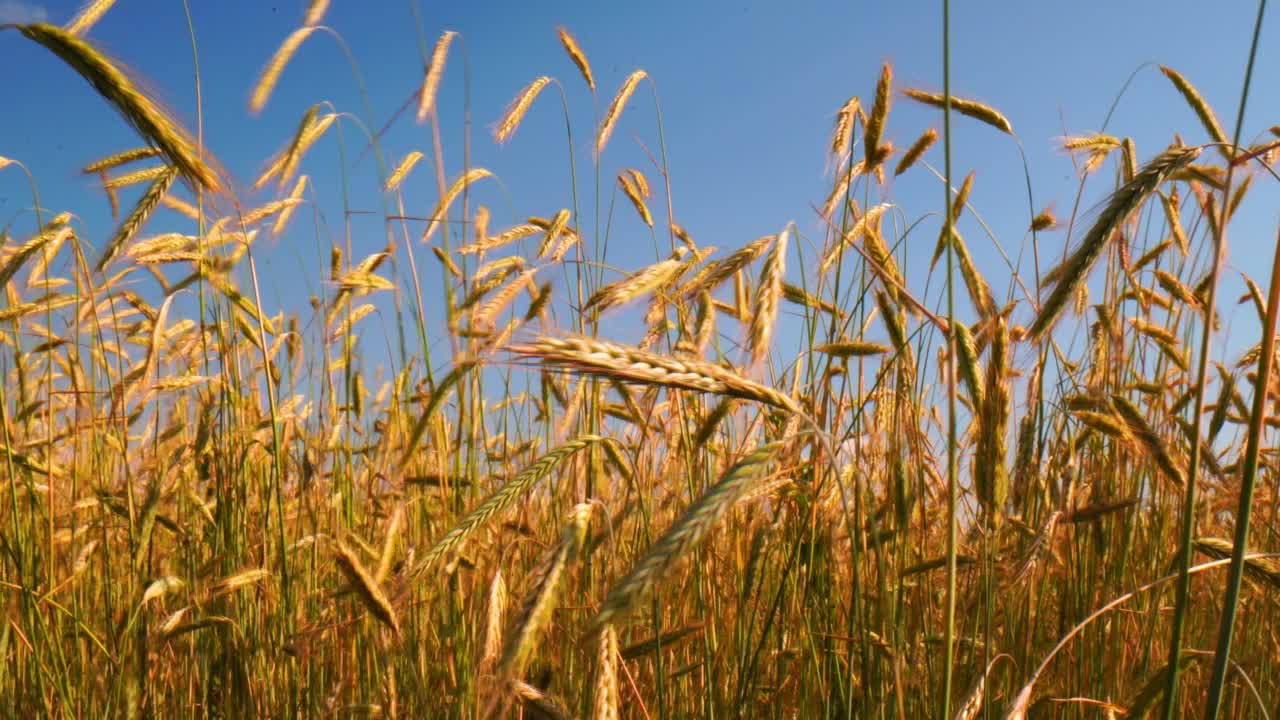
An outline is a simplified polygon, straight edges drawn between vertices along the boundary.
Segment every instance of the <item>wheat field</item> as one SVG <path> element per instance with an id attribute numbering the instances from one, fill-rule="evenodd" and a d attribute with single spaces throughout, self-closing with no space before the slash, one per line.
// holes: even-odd
<path id="1" fill-rule="evenodd" d="M 32 42 L 57 58 L 136 131 L 137 143 L 82 163 L 113 211 L 114 227 L 83 227 L 70 208 L 42 207 L 30 158 L 0 156 L 0 172 L 30 179 L 32 211 L 1 230 L 0 585 L 0 715 L 45 717 L 1002 718 L 1275 717 L 1280 711 L 1280 565 L 1273 365 L 1280 276 L 1242 277 L 1262 336 L 1227 339 L 1221 320 L 1228 226 L 1254 186 L 1274 182 L 1280 124 L 1244 143 L 1179 70 L 1160 66 L 1170 104 L 1192 121 L 1164 147 L 1138 148 L 1122 129 L 1060 138 L 1078 173 L 1078 196 L 1034 205 L 1029 186 L 1006 193 L 1027 214 L 1021 238 L 961 237 L 977 175 L 951 165 L 951 125 L 964 123 L 1013 145 L 1016 119 L 981 101 L 899 83 L 890 64 L 867 70 L 865 92 L 832 109 L 829 192 L 788 222 L 726 247 L 703 245 L 675 220 L 663 138 L 647 138 L 652 166 L 622 168 L 609 160 L 627 113 L 652 106 L 660 80 L 637 68 L 608 89 L 571 29 L 558 29 L 568 72 L 539 74 L 471 142 L 563 142 L 572 179 L 557 210 L 509 224 L 481 200 L 491 170 L 441 161 L 439 147 L 384 149 L 380 133 L 365 134 L 380 164 L 384 248 L 362 257 L 346 238 L 314 233 L 314 251 L 330 268 L 309 308 L 274 307 L 254 250 L 309 222 L 319 177 L 307 157 L 357 116 L 316 100 L 251 182 L 235 182 L 194 132 L 94 43 L 92 29 L 113 3 L 96 0 L 66 23 L 4 26 L 0 42 Z M 315 0 L 248 87 L 249 115 L 266 109 L 302 45 L 341 31 L 323 25 L 328 3 Z M 463 36 L 441 30 L 400 123 L 420 123 L 439 144 L 444 81 Z M 555 105 L 570 83 L 599 99 L 595 127 L 566 126 L 566 138 L 526 138 L 518 130 L 532 109 Z M 655 243 L 654 263 L 622 269 L 610 265 L 609 234 L 621 222 L 645 229 Z M 936 177 L 941 204 L 916 210 L 895 203 L 892 180 L 907 173 Z M 899 103 L 931 108 L 937 123 L 902 148 L 887 140 Z M 990 247 L 1019 248 L 1035 262 L 987 268 Z M 402 337 L 385 366 L 369 360 L 391 344 L 380 316 Z M 432 176 L 432 197 L 408 196 L 407 179 Z"/>

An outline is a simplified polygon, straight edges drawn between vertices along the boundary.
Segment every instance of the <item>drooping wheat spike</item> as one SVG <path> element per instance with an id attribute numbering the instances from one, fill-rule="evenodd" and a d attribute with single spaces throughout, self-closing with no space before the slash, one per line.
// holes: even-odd
<path id="1" fill-rule="evenodd" d="M 752 364 L 758 363 L 767 354 L 777 319 L 779 305 L 782 297 L 782 287 L 790 229 L 786 228 L 776 236 L 772 247 L 762 267 L 747 336 L 746 346 Z"/>
<path id="2" fill-rule="evenodd" d="M 309 26 L 318 25 L 322 20 L 329 6 L 329 0 L 309 0 L 308 5 L 303 20 L 303 26 Z"/>
<path id="3" fill-rule="evenodd" d="M 414 167 L 423 156 L 422 152 L 414 150 L 407 154 L 397 166 L 389 177 L 384 188 L 388 193 L 396 190 Z"/>
<path id="4" fill-rule="evenodd" d="M 18 25 L 24 35 L 54 53 L 93 86 L 142 137 L 159 148 L 170 164 L 177 168 L 188 181 L 213 193 L 220 192 L 222 188 L 218 173 L 202 159 L 200 150 L 182 127 L 139 90 L 133 81 L 90 44 L 56 26 L 44 24 Z"/>
<path id="5" fill-rule="evenodd" d="M 970 389 L 970 396 L 975 408 L 983 407 L 985 402 L 986 388 L 985 381 L 979 370 L 978 353 L 974 337 L 969 327 L 961 322 L 955 322 L 952 326 L 956 333 L 955 341 L 958 371 L 960 377 Z"/>
<path id="6" fill-rule="evenodd" d="M 770 235 L 759 238 L 718 261 L 709 264 L 697 273 L 684 285 L 679 294 L 683 296 L 689 296 L 705 290 L 709 292 L 714 291 L 721 284 L 764 254 L 772 244 L 775 236 Z"/>
<path id="7" fill-rule="evenodd" d="M 618 174 L 618 181 L 622 188 L 624 193 L 631 202 L 644 223 L 651 228 L 655 225 L 651 214 L 643 199 L 640 190 L 635 184 L 631 176 L 625 173 Z"/>
<path id="8" fill-rule="evenodd" d="M 581 73 L 590 90 L 594 93 L 596 86 L 590 65 L 583 51 L 574 36 L 564 27 L 558 27 L 557 30 L 561 43 L 572 61 Z"/>
<path id="9" fill-rule="evenodd" d="M 991 106 L 972 100 L 951 96 L 951 109 L 958 113 L 981 121 L 1011 136 L 1013 132 L 1011 125 L 1005 116 Z M 917 89 L 905 89 L 904 94 L 908 97 L 917 101 L 934 107 L 941 108 L 945 107 L 945 96 L 940 93 L 932 93 Z"/>
<path id="10" fill-rule="evenodd" d="M 619 711 L 620 699 L 617 672 L 619 660 L 619 651 L 616 631 L 612 625 L 605 625 L 599 632 L 592 711 L 592 720 L 619 720 Z"/>
<path id="11" fill-rule="evenodd" d="M 256 115 L 264 109 L 286 65 L 304 41 L 316 30 L 318 26 L 305 26 L 296 30 L 287 37 L 270 59 L 260 75 L 251 94 L 249 109 L 251 113 Z"/>
<path id="12" fill-rule="evenodd" d="M 380 587 L 364 567 L 355 553 L 339 541 L 334 548 L 334 557 L 340 569 L 367 609 L 380 621 L 392 629 L 397 637 L 402 633 L 396 611 Z"/>
<path id="13" fill-rule="evenodd" d="M 446 31 L 441 35 L 431 53 L 430 60 L 419 95 L 419 101 L 416 118 L 417 122 L 422 123 L 434 107 L 436 97 L 445 67 L 450 46 L 457 33 L 453 31 Z"/>
<path id="14" fill-rule="evenodd" d="M 938 132 L 931 127 L 913 143 L 903 155 L 895 169 L 894 175 L 899 176 L 915 164 L 931 147 L 938 140 Z"/>
<path id="15" fill-rule="evenodd" d="M 447 192 L 440 200 L 432 213 L 421 238 L 422 242 L 427 243 L 443 222 L 452 203 L 463 190 L 471 184 L 483 178 L 492 177 L 492 173 L 486 169 L 476 167 L 468 170 L 454 181 Z"/>
<path id="16" fill-rule="evenodd" d="M 543 364 L 642 384 L 672 387 L 733 397 L 765 403 L 798 414 L 801 410 L 792 398 L 776 389 L 756 383 L 718 365 L 689 358 L 680 358 L 661 355 L 629 346 L 581 337 L 558 338 L 542 337 L 530 343 L 508 347 L 510 351 L 528 358 L 541 360 Z"/>
<path id="17" fill-rule="evenodd" d="M 337 113 L 327 113 L 306 128 L 296 142 L 296 147 L 293 151 L 295 164 L 307 152 L 314 143 L 320 139 L 336 120 Z M 252 186 L 252 190 L 259 190 L 274 178 L 280 175 L 285 168 L 290 148 L 294 147 L 294 140 L 291 139 L 290 145 L 273 157 L 271 162 L 267 169 L 257 178 Z"/>
<path id="18" fill-rule="evenodd" d="M 543 89 L 552 79 L 546 76 L 542 76 L 537 78 L 524 88 L 509 105 L 504 114 L 495 127 L 493 132 L 495 141 L 500 144 L 508 141 L 513 135 L 533 102 Z"/>
<path id="19" fill-rule="evenodd" d="M 1220 143 L 1219 150 L 1229 159 L 1232 154 L 1230 143 L 1212 108 L 1194 86 L 1189 83 L 1181 74 L 1171 68 L 1161 65 L 1160 70 L 1172 83 L 1196 114 L 1200 120 L 1204 128 L 1214 142 Z"/>
<path id="20" fill-rule="evenodd" d="M 1159 435 L 1150 425 L 1139 409 L 1123 396 L 1113 394 L 1112 403 L 1119 416 L 1123 420 L 1130 435 L 1138 446 L 1150 457 L 1165 476 L 1176 486 L 1181 487 L 1184 481 L 1184 474 L 1179 462 L 1175 462 L 1173 454 Z"/>
<path id="21" fill-rule="evenodd" d="M 1245 565 L 1246 573 L 1258 581 L 1280 590 L 1280 561 L 1269 557 L 1246 558 Z M 1234 547 L 1233 541 L 1212 537 L 1200 537 L 1193 542 L 1197 551 L 1215 559 L 1231 558 Z"/>
<path id="22" fill-rule="evenodd" d="M 522 680 L 512 680 L 510 686 L 512 695 L 527 709 L 531 711 L 523 716 L 545 718 L 549 720 L 570 720 L 574 717 L 560 700 L 549 693 L 534 686 Z"/>
<path id="23" fill-rule="evenodd" d="M 584 312 L 602 312 L 612 307 L 624 304 L 649 292 L 661 288 L 673 279 L 682 266 L 682 260 L 676 256 L 649 266 L 629 277 L 606 286 L 595 292 L 588 300 L 584 308 Z"/>
<path id="24" fill-rule="evenodd" d="M 876 343 L 856 341 L 844 341 L 814 346 L 813 350 L 839 358 L 864 357 L 879 355 L 889 352 L 890 348 Z"/>
<path id="25" fill-rule="evenodd" d="M 297 207 L 303 203 L 303 194 L 310 178 L 306 175 L 300 175 L 294 187 L 286 200 L 285 205 L 277 217 L 270 231 L 273 237 L 279 237 L 283 232 Z"/>
<path id="26" fill-rule="evenodd" d="M 961 236 L 952 225 L 952 246 L 955 252 L 956 261 L 972 303 L 984 320 L 996 312 L 994 297 L 988 283 L 977 269 Z"/>
<path id="27" fill-rule="evenodd" d="M 1084 282 L 1097 259 L 1101 256 L 1110 238 L 1127 219 L 1170 175 L 1193 161 L 1200 153 L 1200 148 L 1176 147 L 1165 151 L 1151 161 L 1135 176 L 1134 180 L 1124 185 L 1112 195 L 1077 249 L 1050 273 L 1055 283 L 1049 297 L 1043 302 L 1036 318 L 1029 328 L 1027 337 L 1033 341 L 1042 338 L 1060 316 L 1079 284 Z"/>
<path id="28" fill-rule="evenodd" d="M 1184 258 L 1188 255 L 1190 246 L 1189 241 L 1182 226 L 1180 218 L 1179 200 L 1176 189 L 1167 195 L 1163 193 L 1158 193 L 1171 236 L 1178 246 L 1181 253 Z"/>
<path id="29" fill-rule="evenodd" d="M 503 642 L 503 633 L 508 600 L 506 584 L 501 571 L 497 570 L 494 575 L 488 596 L 487 609 L 481 656 L 479 664 L 482 675 L 491 672 L 501 653 Z"/>
<path id="30" fill-rule="evenodd" d="M 82 173 L 87 175 L 100 173 L 103 171 L 148 158 L 157 156 L 160 152 L 159 148 L 147 146 L 117 153 L 89 164 L 82 169 Z"/>
<path id="31" fill-rule="evenodd" d="M 104 248 L 103 253 L 95 268 L 100 273 L 105 267 L 118 253 L 120 249 L 138 230 L 147 220 L 158 205 L 161 199 L 168 191 L 178 174 L 177 168 L 171 168 L 168 173 L 153 181 L 135 207 L 124 220 Z"/>
<path id="32" fill-rule="evenodd" d="M 848 152 L 852 141 L 853 125 L 860 109 L 860 99 L 856 96 L 851 96 L 841 107 L 837 113 L 832 136 L 831 147 L 832 156 L 838 161 Z"/>
<path id="33" fill-rule="evenodd" d="M 591 623 L 592 633 L 621 621 L 641 601 L 645 599 L 674 566 L 692 552 L 724 517 L 740 496 L 759 475 L 765 464 L 775 457 L 782 444 L 776 442 L 763 445 L 736 463 L 711 487 L 706 490 L 645 554 L 622 579 L 614 583 L 599 611 Z"/>
<path id="34" fill-rule="evenodd" d="M 308 131 L 316 122 L 320 106 L 319 104 L 313 104 L 305 113 L 299 124 L 294 136 L 282 156 L 280 169 L 278 175 L 278 188 L 282 189 L 296 171 L 301 159 L 304 149 L 302 142 Z"/>
<path id="35" fill-rule="evenodd" d="M 84 36 L 114 4 L 116 0 L 92 0 L 86 3 L 72 20 L 66 25 L 66 32 L 75 36 Z"/>
<path id="36" fill-rule="evenodd" d="M 561 208 L 551 220 L 545 223 L 543 239 L 537 251 L 537 255 L 539 259 L 546 257 L 562 234 L 566 234 L 571 213 L 567 208 Z M 530 218 L 531 223 L 538 224 L 534 218 Z"/>
<path id="37" fill-rule="evenodd" d="M 819 265 L 819 274 L 825 274 L 832 264 L 836 262 L 841 256 L 842 249 L 845 245 L 854 243 L 862 236 L 868 232 L 868 227 L 876 222 L 884 212 L 894 206 L 885 202 L 868 209 L 863 215 L 859 217 L 845 234 L 822 259 Z"/>
<path id="38" fill-rule="evenodd" d="M 535 267 L 522 272 L 497 292 L 477 310 L 472 322 L 473 329 L 492 330 L 495 326 L 496 319 L 510 304 L 520 292 L 526 288 L 537 287 L 533 282 L 533 277 L 540 268 Z"/>
<path id="39" fill-rule="evenodd" d="M 61 213 L 47 223 L 29 240 L 21 245 L 4 259 L 4 263 L 0 267 L 0 291 L 2 291 L 30 258 L 50 245 L 61 242 L 60 237 L 71 237 L 73 230 L 69 223 L 72 216 L 68 213 Z"/>
<path id="40" fill-rule="evenodd" d="M 446 553 L 454 549 L 472 534 L 495 516 L 509 507 L 521 496 L 549 474 L 561 461 L 581 449 L 598 442 L 605 442 L 604 438 L 593 435 L 582 435 L 545 454 L 490 496 L 465 517 L 428 551 L 412 573 L 415 578 Z"/>
<path id="41" fill-rule="evenodd" d="M 648 76 L 644 70 L 636 70 L 627 77 L 608 108 L 597 133 L 595 148 L 597 157 L 602 154 L 628 101 L 640 82 Z"/>
<path id="42" fill-rule="evenodd" d="M 865 168 L 868 173 L 876 168 L 882 136 L 891 103 L 892 67 L 885 62 L 878 82 L 874 101 L 871 112 L 867 120 L 864 135 Z"/>
<path id="43" fill-rule="evenodd" d="M 1038 232 L 1048 230 L 1057 226 L 1057 219 L 1051 210 L 1046 208 L 1033 217 L 1029 227 L 1029 231 Z"/>
<path id="44" fill-rule="evenodd" d="M 116 177 L 108 179 L 102 186 L 104 190 L 111 191 L 118 190 L 139 183 L 153 181 L 169 173 L 171 166 L 167 165 L 160 165 L 138 170 Z"/>
<path id="45" fill-rule="evenodd" d="M 1008 377 L 1009 356 L 1007 323 L 1003 317 L 996 316 L 985 384 L 986 396 L 983 402 L 978 404 L 978 435 L 974 466 L 976 487 L 983 511 L 992 528 L 1000 528 L 1009 489 L 1009 477 L 1006 465 L 1006 441 L 1011 404 Z"/>
<path id="46" fill-rule="evenodd" d="M 515 681 L 522 677 L 538 636 L 549 622 L 562 579 L 569 566 L 576 561 L 584 542 L 594 507 L 588 503 L 580 503 L 573 508 L 559 539 L 542 557 L 530 576 L 529 587 L 520 609 L 506 635 L 503 652 L 498 668 L 499 675 Z"/>

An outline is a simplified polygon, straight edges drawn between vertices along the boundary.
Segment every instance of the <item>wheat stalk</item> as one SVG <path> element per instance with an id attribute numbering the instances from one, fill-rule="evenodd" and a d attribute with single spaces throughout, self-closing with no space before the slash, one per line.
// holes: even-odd
<path id="1" fill-rule="evenodd" d="M 880 144 L 891 102 L 892 67 L 886 62 L 882 68 L 881 74 L 877 86 L 872 110 L 866 123 L 864 135 L 865 157 L 865 169 L 869 172 L 877 167 L 877 162 L 880 157 Z"/>

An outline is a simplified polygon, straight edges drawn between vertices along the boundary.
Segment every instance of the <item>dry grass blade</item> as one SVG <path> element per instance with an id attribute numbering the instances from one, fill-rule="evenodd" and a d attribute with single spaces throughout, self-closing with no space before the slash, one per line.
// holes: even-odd
<path id="1" fill-rule="evenodd" d="M 334 556 L 339 568 L 368 610 L 381 622 L 391 628 L 398 637 L 401 633 L 400 624 L 395 610 L 377 583 L 364 567 L 355 553 L 340 542 L 334 548 Z"/>
<path id="2" fill-rule="evenodd" d="M 563 460 L 577 451 L 597 442 L 606 442 L 604 438 L 593 435 L 584 435 L 570 441 L 547 453 L 517 475 L 465 517 L 425 554 L 418 567 L 414 569 L 413 575 L 418 576 L 444 554 L 456 548 L 473 533 L 499 513 L 511 506 L 517 499 L 543 479 Z"/>
<path id="3" fill-rule="evenodd" d="M 760 362 L 767 352 L 777 320 L 779 306 L 782 295 L 782 287 L 790 229 L 788 227 L 778 234 L 762 267 L 748 331 L 746 347 L 753 365 Z"/>
<path id="4" fill-rule="evenodd" d="M 647 77 L 647 73 L 643 70 L 636 70 L 628 76 L 608 108 L 597 133 L 595 147 L 597 156 L 602 154 L 628 101 L 641 81 Z"/>
<path id="5" fill-rule="evenodd" d="M 221 183 L 215 170 L 202 159 L 200 150 L 186 132 L 159 107 L 139 90 L 132 80 L 91 45 L 58 27 L 45 24 L 19 25 L 21 32 L 59 57 L 86 80 L 149 142 L 155 145 L 176 168 L 192 183 L 214 193 L 221 192 Z"/>
<path id="6" fill-rule="evenodd" d="M 446 31 L 441 36 L 434 47 L 430 57 L 430 63 L 419 93 L 419 101 L 416 118 L 417 122 L 422 123 L 434 108 L 436 97 L 445 67 L 450 46 L 457 33 L 453 31 Z"/>
<path id="7" fill-rule="evenodd" d="M 509 350 L 519 355 L 540 360 L 545 364 L 575 371 L 645 384 L 679 388 L 762 402 L 797 414 L 801 411 L 795 401 L 778 390 L 758 384 L 718 365 L 692 359 L 659 355 L 634 347 L 587 338 L 554 338 L 544 337 L 527 344 L 510 346 Z"/>
<path id="8" fill-rule="evenodd" d="M 564 27 L 558 27 L 557 30 L 561 43 L 569 56 L 582 75 L 590 90 L 594 92 L 596 87 L 590 65 L 583 51 L 574 36 Z"/>
<path id="9" fill-rule="evenodd" d="M 1029 328 L 1027 337 L 1032 340 L 1040 339 L 1051 328 L 1106 247 L 1113 234 L 1142 203 L 1173 173 L 1192 162 L 1201 153 L 1199 148 L 1174 147 L 1163 152 L 1142 168 L 1132 181 L 1124 185 L 1111 196 L 1094 224 L 1084 237 L 1079 247 L 1058 266 L 1046 276 L 1046 280 L 1055 283 L 1050 295 L 1042 304 L 1035 320 Z"/>
<path id="10" fill-rule="evenodd" d="M 249 109 L 252 114 L 258 114 L 264 109 L 286 65 L 304 41 L 316 30 L 318 26 L 306 26 L 296 30 L 290 34 L 273 55 L 264 68 L 251 94 Z"/>
<path id="11" fill-rule="evenodd" d="M 1014 134 L 1011 125 L 1005 116 L 995 109 L 985 104 L 972 100 L 951 96 L 951 109 L 958 113 L 981 121 L 1007 134 Z M 909 98 L 928 105 L 939 108 L 945 108 L 945 99 L 943 94 L 929 92 L 917 89 L 905 89 L 904 94 Z"/>
<path id="12" fill-rule="evenodd" d="M 763 466 L 771 460 L 782 446 L 776 442 L 760 446 L 729 469 L 716 484 L 706 490 L 645 554 L 622 579 L 614 583 L 591 625 L 592 632 L 596 632 L 623 619 L 637 603 L 646 598 L 677 562 L 684 558 L 699 545 L 732 507 L 739 496 L 759 474 Z"/>
<path id="13" fill-rule="evenodd" d="M 542 76 L 537 78 L 524 88 L 508 107 L 504 114 L 494 129 L 494 140 L 500 144 L 507 142 L 514 134 L 531 105 L 546 85 L 552 81 L 550 77 Z"/>

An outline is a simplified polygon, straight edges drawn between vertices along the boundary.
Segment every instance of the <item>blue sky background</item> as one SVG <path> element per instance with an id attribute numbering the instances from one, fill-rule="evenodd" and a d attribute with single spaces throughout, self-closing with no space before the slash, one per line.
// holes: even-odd
<path id="1" fill-rule="evenodd" d="M 427 46 L 445 29 L 459 31 L 438 98 L 449 178 L 462 171 L 467 95 L 470 101 L 471 163 L 498 174 L 511 200 L 492 182 L 475 189 L 474 200 L 492 205 L 495 228 L 570 206 L 564 118 L 556 95 L 544 92 L 510 145 L 496 146 L 487 132 L 516 93 L 538 74 L 554 75 L 568 91 L 581 181 L 587 183 L 594 114 L 591 98 L 554 32 L 562 23 L 575 34 L 595 68 L 601 111 L 630 70 L 647 69 L 660 95 L 676 218 L 699 243 L 729 251 L 794 220 L 804 243 L 822 243 L 822 227 L 811 209 L 830 191 L 827 150 L 835 109 L 855 93 L 869 106 L 881 63 L 894 64 L 896 86 L 941 90 L 941 3 L 796 2 L 502 2 L 422 3 Z M 1256 8 L 1251 2 L 1142 1 L 1138 2 L 957 2 L 953 4 L 952 91 L 998 107 L 1011 121 L 1026 152 L 1037 209 L 1053 203 L 1059 216 L 1068 216 L 1077 186 L 1071 160 L 1057 148 L 1056 137 L 1099 130 L 1112 100 L 1133 71 L 1146 63 L 1164 63 L 1182 72 L 1212 104 L 1231 134 Z M 350 68 L 332 38 L 314 34 L 292 60 L 264 113 L 250 118 L 246 108 L 250 89 L 266 60 L 301 21 L 305 3 L 295 0 L 191 0 L 202 68 L 206 145 L 246 189 L 269 155 L 288 141 L 307 106 L 322 100 L 360 116 L 365 112 Z M 92 160 L 140 144 L 129 128 L 68 67 L 12 30 L 0 33 L 0 155 L 23 161 L 36 176 L 45 206 L 78 214 L 85 240 L 100 246 L 114 229 L 97 182 L 77 170 Z M 91 40 L 147 79 L 148 86 L 192 128 L 196 117 L 191 48 L 180 0 L 121 0 L 90 33 Z M 334 2 L 324 21 L 342 35 L 361 67 L 379 126 L 420 86 L 422 64 L 418 26 L 407 2 Z M 953 121 L 955 181 L 972 169 L 978 174 L 970 200 L 1010 253 L 1024 244 L 1029 215 L 1022 161 L 1013 140 L 959 116 Z M 1141 68 L 1111 121 L 1110 133 L 1134 138 L 1143 161 L 1163 149 L 1177 131 L 1191 144 L 1208 140 L 1194 115 L 1154 64 Z M 269 241 L 260 258 L 266 309 L 303 311 L 329 260 L 317 254 L 313 227 L 304 211 L 281 241 Z M 1246 270 L 1266 288 L 1276 223 L 1274 181 L 1261 178 L 1231 231 L 1230 267 Z M 605 183 L 626 166 L 657 176 L 634 137 L 658 151 L 654 105 L 646 85 L 633 99 L 603 159 Z M 1249 142 L 1280 121 L 1280 88 L 1275 75 L 1280 15 L 1272 14 L 1265 24 L 1244 137 Z M 325 233 L 342 238 L 338 145 L 330 135 L 302 163 L 318 187 Z M 610 263 L 632 270 L 654 260 L 653 240 L 629 207 L 619 204 L 610 241 Z M 911 221 L 942 208 L 942 185 L 921 168 L 893 182 L 887 193 Z M 929 126 L 940 127 L 940 113 L 895 95 L 886 136 L 902 150 Z M 13 170 L 0 173 L 0 223 L 25 236 L 33 223 L 25 179 Z M 78 3 L 0 0 L 0 21 L 46 20 L 63 24 L 75 14 Z M 960 227 L 1001 300 L 1009 274 L 971 216 Z M 431 155 L 430 132 L 406 115 L 384 139 L 391 164 L 414 148 Z M 351 172 L 352 208 L 380 212 L 375 166 L 369 157 Z M 427 215 L 437 200 L 434 180 L 425 161 L 404 187 L 408 213 Z M 354 252 L 360 258 L 385 246 L 382 219 L 371 216 L 352 221 Z M 1251 344 L 1257 331 L 1250 307 L 1233 305 L 1240 284 L 1229 276 L 1223 316 Z M 937 223 L 932 219 L 910 247 L 920 264 L 933 248 Z M 1095 205 L 1112 185 L 1110 169 L 1086 186 L 1083 207 Z M 1060 253 L 1066 234 L 1042 234 L 1042 253 Z M 434 260 L 423 250 L 418 257 L 429 282 L 440 278 Z M 248 208 L 271 199 L 265 194 L 243 196 Z M 941 143 L 925 158 L 941 169 Z M 347 132 L 349 154 L 360 144 L 352 129 Z M 803 272 L 792 255 L 791 280 Z"/>

